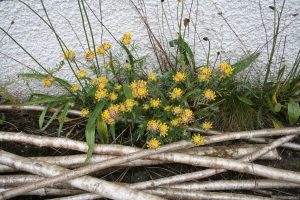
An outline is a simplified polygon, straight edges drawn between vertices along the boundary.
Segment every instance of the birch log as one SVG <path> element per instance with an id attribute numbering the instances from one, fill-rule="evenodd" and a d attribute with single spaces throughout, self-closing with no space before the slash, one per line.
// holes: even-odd
<path id="1" fill-rule="evenodd" d="M 114 199 L 124 200 L 126 199 L 130 200 L 135 198 L 146 199 L 160 200 L 162 198 L 151 195 L 146 194 L 142 192 L 131 189 L 123 185 L 112 183 L 102 180 L 87 176 L 83 176 L 69 181 L 68 182 L 72 186 L 92 193 L 96 193 L 102 196 Z M 57 166 L 53 165 L 40 161 L 34 161 L 30 159 L 15 155 L 1 150 L 0 153 L 0 163 L 13 167 L 17 169 L 21 169 L 30 173 L 49 177 L 59 175 L 67 174 L 70 170 Z M 0 199 L 8 199 L 14 197 L 18 195 L 22 195 L 25 193 L 22 191 L 13 192 L 17 189 L 14 189 L 0 193 Z"/>
<path id="2" fill-rule="evenodd" d="M 178 151 L 185 154 L 198 155 L 203 155 L 221 157 L 234 158 L 238 158 L 249 154 L 254 152 L 254 151 L 259 148 L 263 145 L 247 145 L 239 146 L 234 145 L 226 147 L 222 146 L 204 147 L 197 147 L 186 150 Z M 86 153 L 81 155 L 57 156 L 35 157 L 28 157 L 31 159 L 48 162 L 48 163 L 57 165 L 68 168 L 77 168 L 88 164 L 89 163 L 96 163 L 104 161 L 110 159 L 114 158 L 117 156 L 105 155 L 94 155 L 88 163 L 86 163 Z M 145 166 L 162 164 L 169 163 L 169 162 L 150 160 L 137 160 L 122 164 L 118 167 L 130 167 Z M 261 159 L 276 160 L 281 159 L 276 149 L 273 149 L 261 157 Z M 15 172 L 15 169 L 4 165 L 0 165 L 0 173 Z"/>

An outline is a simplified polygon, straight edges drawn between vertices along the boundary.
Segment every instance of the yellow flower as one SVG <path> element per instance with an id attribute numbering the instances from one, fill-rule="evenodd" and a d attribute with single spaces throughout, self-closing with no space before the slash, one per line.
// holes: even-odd
<path id="1" fill-rule="evenodd" d="M 64 59 L 68 60 L 72 60 L 71 61 L 75 59 L 75 51 L 71 50 L 68 50 L 64 52 Z"/>
<path id="2" fill-rule="evenodd" d="M 155 133 L 159 131 L 160 123 L 159 121 L 155 120 L 149 120 L 147 124 L 147 130 L 151 132 Z"/>
<path id="3" fill-rule="evenodd" d="M 193 121 L 194 117 L 193 111 L 189 109 L 186 109 L 182 112 L 181 117 L 181 123 L 186 124 L 191 123 L 189 122 Z"/>
<path id="4" fill-rule="evenodd" d="M 126 112 L 130 112 L 134 109 L 132 108 L 137 105 L 137 102 L 132 99 L 126 99 L 124 103 L 123 101 L 123 105 L 122 103 L 123 106 L 121 110 L 121 111 Z"/>
<path id="5" fill-rule="evenodd" d="M 185 74 L 181 72 L 176 72 L 175 76 L 174 74 L 173 76 L 173 80 L 176 82 L 181 82 L 185 80 L 186 78 Z"/>
<path id="6" fill-rule="evenodd" d="M 128 32 L 125 32 L 123 36 L 123 38 L 131 39 L 132 37 L 132 33 Z"/>
<path id="7" fill-rule="evenodd" d="M 180 125 L 180 120 L 181 122 L 180 118 L 176 118 L 176 119 L 171 120 L 171 124 L 174 128 L 175 127 L 179 125 Z"/>
<path id="8" fill-rule="evenodd" d="M 159 123 L 159 130 L 161 138 L 162 137 L 166 137 L 164 136 L 168 135 L 168 130 L 169 128 L 167 124 L 165 123 Z"/>
<path id="9" fill-rule="evenodd" d="M 150 107 L 155 108 L 159 107 L 161 101 L 158 97 L 157 99 L 151 99 L 150 102 Z"/>
<path id="10" fill-rule="evenodd" d="M 83 108 L 79 111 L 81 112 L 81 117 L 84 117 L 88 116 L 89 112 L 89 109 L 85 108 Z"/>
<path id="11" fill-rule="evenodd" d="M 157 81 L 157 75 L 155 73 L 151 73 L 149 74 L 148 75 L 148 80 L 153 82 Z"/>
<path id="12" fill-rule="evenodd" d="M 211 122 L 204 122 L 204 124 L 203 122 L 201 126 L 202 128 L 202 129 L 206 131 L 213 128 L 213 123 Z"/>
<path id="13" fill-rule="evenodd" d="M 107 78 L 103 76 L 99 77 L 97 79 L 97 85 L 98 89 L 102 89 L 105 88 L 108 82 Z"/>
<path id="14" fill-rule="evenodd" d="M 192 137 L 192 141 L 194 144 L 199 146 L 204 144 L 205 142 L 205 138 L 199 134 L 194 134 Z"/>
<path id="15" fill-rule="evenodd" d="M 101 115 L 101 116 L 103 120 L 106 124 L 111 124 L 115 123 L 115 119 L 111 118 L 109 113 L 108 109 L 107 109 L 103 111 Z"/>
<path id="16" fill-rule="evenodd" d="M 119 90 L 123 87 L 119 84 L 117 84 L 114 86 L 115 90 Z"/>
<path id="17" fill-rule="evenodd" d="M 172 107 L 173 106 L 168 105 L 164 107 L 164 111 L 168 111 L 166 112 L 171 111 Z"/>
<path id="18" fill-rule="evenodd" d="M 146 98 L 148 94 L 147 82 L 146 82 L 142 80 L 137 80 L 136 82 L 136 80 L 130 84 L 130 87 L 132 91 L 132 95 L 136 98 L 140 98 L 141 99 Z"/>
<path id="19" fill-rule="evenodd" d="M 212 69 L 206 66 L 205 67 L 201 67 L 199 70 L 198 78 L 200 82 L 201 81 L 202 82 L 207 81 L 211 78 L 212 74 Z"/>
<path id="20" fill-rule="evenodd" d="M 72 86 L 71 84 L 71 91 L 73 92 L 77 92 L 79 90 L 79 86 L 77 84 L 73 84 Z"/>
<path id="21" fill-rule="evenodd" d="M 79 79 L 82 78 L 86 77 L 87 75 L 87 71 L 82 69 L 83 70 L 79 70 L 76 74 L 76 75 Z"/>
<path id="22" fill-rule="evenodd" d="M 109 95 L 109 99 L 112 101 L 115 101 L 118 97 L 118 96 L 115 92 L 111 92 Z"/>
<path id="23" fill-rule="evenodd" d="M 47 77 L 43 79 L 44 86 L 46 87 L 50 87 L 52 85 L 54 78 L 53 77 L 49 75 L 48 77 L 47 75 Z"/>
<path id="24" fill-rule="evenodd" d="M 182 108 L 179 106 L 175 106 L 174 108 L 173 106 L 172 113 L 175 115 L 180 115 L 182 112 Z"/>
<path id="25" fill-rule="evenodd" d="M 218 64 L 218 70 L 220 71 L 221 75 L 221 77 L 228 77 L 232 75 L 233 71 L 233 70 L 230 64 L 229 64 L 225 62 L 221 62 L 223 63 Z"/>
<path id="26" fill-rule="evenodd" d="M 158 148 L 161 144 L 159 140 L 155 138 L 153 138 L 149 140 L 146 142 L 148 148 L 153 149 L 154 149 Z"/>
<path id="27" fill-rule="evenodd" d="M 104 45 L 100 45 L 97 49 L 97 54 L 101 56 L 105 54 L 105 50 L 103 46 Z"/>
<path id="28" fill-rule="evenodd" d="M 103 45 L 104 50 L 108 50 L 111 49 L 111 44 L 108 42 L 104 42 Z"/>
<path id="29" fill-rule="evenodd" d="M 211 89 L 206 89 L 203 93 L 203 95 L 207 100 L 214 101 L 216 97 L 216 96 L 215 92 Z"/>
<path id="30" fill-rule="evenodd" d="M 148 104 L 143 104 L 143 110 L 148 110 L 150 107 Z"/>
<path id="31" fill-rule="evenodd" d="M 115 123 L 117 117 L 118 117 L 120 110 L 119 105 L 116 105 L 112 104 L 109 108 L 103 111 L 101 115 L 102 118 L 105 123 L 110 125 Z"/>
<path id="32" fill-rule="evenodd" d="M 183 92 L 180 88 L 174 88 L 171 92 L 170 97 L 172 100 L 180 98 L 182 96 Z"/>
<path id="33" fill-rule="evenodd" d="M 121 43 L 125 45 L 129 45 L 131 43 L 131 39 L 126 38 L 122 38 Z"/>
<path id="34" fill-rule="evenodd" d="M 127 70 L 131 70 L 132 68 L 131 64 L 127 62 L 122 66 Z"/>
<path id="35" fill-rule="evenodd" d="M 85 52 L 84 57 L 85 57 L 87 61 L 92 61 L 94 59 L 95 55 L 95 53 L 91 50 L 87 50 L 89 51 Z"/>
<path id="36" fill-rule="evenodd" d="M 107 90 L 103 88 L 104 89 L 98 89 L 95 93 L 95 97 L 96 101 L 99 101 L 104 98 L 107 97 Z"/>

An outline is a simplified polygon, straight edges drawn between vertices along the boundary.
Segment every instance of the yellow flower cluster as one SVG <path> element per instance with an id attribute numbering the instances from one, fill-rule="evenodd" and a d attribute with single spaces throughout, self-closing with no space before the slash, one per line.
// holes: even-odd
<path id="1" fill-rule="evenodd" d="M 105 52 L 111 48 L 111 44 L 108 42 L 104 42 L 104 43 L 99 46 L 98 46 L 97 50 L 97 54 L 101 56 L 105 54 Z"/>
<path id="2" fill-rule="evenodd" d="M 143 104 L 143 110 L 148 110 L 150 108 L 149 104 Z"/>
<path id="3" fill-rule="evenodd" d="M 125 32 L 122 38 L 121 41 L 122 44 L 127 45 L 131 43 L 132 34 L 130 32 L 126 32 L 126 34 Z"/>
<path id="4" fill-rule="evenodd" d="M 181 122 L 180 119 L 181 118 L 178 118 L 171 120 L 171 125 L 174 127 L 179 126 Z"/>
<path id="5" fill-rule="evenodd" d="M 118 117 L 120 110 L 120 106 L 118 105 L 111 104 L 113 105 L 109 105 L 111 106 L 107 108 L 109 109 L 104 110 L 101 115 L 102 118 L 105 123 L 110 125 L 115 123 L 117 117 Z"/>
<path id="6" fill-rule="evenodd" d="M 213 123 L 211 122 L 204 122 L 204 124 L 203 122 L 201 126 L 202 128 L 202 129 L 206 131 L 213 128 Z"/>
<path id="7" fill-rule="evenodd" d="M 214 101 L 216 99 L 216 95 L 214 91 L 211 89 L 206 89 L 205 91 L 204 89 L 203 95 L 206 99 L 210 101 Z"/>
<path id="8" fill-rule="evenodd" d="M 123 112 L 130 112 L 134 109 L 132 108 L 137 105 L 137 102 L 132 99 L 126 99 L 125 102 L 121 103 L 120 106 L 120 111 Z"/>
<path id="9" fill-rule="evenodd" d="M 158 98 L 156 99 L 151 99 L 150 102 L 150 107 L 154 108 L 158 108 L 160 104 L 161 100 Z"/>
<path id="10" fill-rule="evenodd" d="M 71 50 L 68 50 L 64 52 L 64 59 L 72 61 L 75 59 L 75 51 Z"/>
<path id="11" fill-rule="evenodd" d="M 228 77 L 232 75 L 233 71 L 233 70 L 230 64 L 229 64 L 225 62 L 221 62 L 223 63 L 218 64 L 218 70 L 220 71 L 221 75 L 221 77 Z"/>
<path id="12" fill-rule="evenodd" d="M 79 86 L 77 84 L 73 84 L 72 86 L 71 84 L 71 91 L 73 92 L 77 92 L 79 90 Z"/>
<path id="13" fill-rule="evenodd" d="M 142 80 L 135 80 L 135 81 L 131 83 L 130 87 L 132 91 L 132 95 L 136 98 L 138 98 L 142 99 L 147 97 L 148 93 L 147 82 L 146 82 Z"/>
<path id="14" fill-rule="evenodd" d="M 84 56 L 87 61 L 92 61 L 95 57 L 95 52 L 91 50 L 89 50 L 85 52 Z"/>
<path id="15" fill-rule="evenodd" d="M 192 141 L 194 144 L 199 146 L 204 144 L 205 142 L 205 141 L 204 137 L 199 134 L 194 134 L 192 137 Z"/>
<path id="16" fill-rule="evenodd" d="M 108 92 L 107 94 L 107 89 L 103 88 L 99 88 L 95 93 L 95 97 L 96 101 L 99 101 L 105 98 L 106 96 L 107 98 Z"/>
<path id="17" fill-rule="evenodd" d="M 159 120 L 149 120 L 147 124 L 147 130 L 153 133 L 158 133 L 158 131 L 161 137 L 165 137 L 168 133 L 169 127 L 166 123 L 158 121 Z"/>
<path id="18" fill-rule="evenodd" d="M 174 106 L 176 107 L 172 107 L 171 111 L 174 115 L 178 115 L 177 116 L 181 114 L 183 110 L 182 109 L 180 106 Z"/>
<path id="19" fill-rule="evenodd" d="M 187 124 L 193 121 L 194 117 L 193 111 L 189 109 L 185 109 L 182 113 L 180 117 L 180 119 L 181 123 L 186 125 Z"/>
<path id="20" fill-rule="evenodd" d="M 173 77 L 173 81 L 178 82 L 176 83 L 184 81 L 186 78 L 185 74 L 181 72 L 176 72 L 175 76 L 174 74 Z"/>
<path id="21" fill-rule="evenodd" d="M 149 120 L 147 124 L 147 130 L 151 132 L 155 133 L 159 132 L 159 126 L 160 122 L 156 120 Z"/>
<path id="22" fill-rule="evenodd" d="M 148 74 L 148 80 L 152 82 L 158 81 L 157 80 L 157 75 L 155 73 L 152 73 Z"/>
<path id="23" fill-rule="evenodd" d="M 158 148 L 161 144 L 159 140 L 155 138 L 153 138 L 149 140 L 146 142 L 148 148 L 153 149 L 154 149 Z"/>
<path id="24" fill-rule="evenodd" d="M 119 84 L 117 84 L 114 86 L 115 90 L 119 90 L 123 87 Z"/>
<path id="25" fill-rule="evenodd" d="M 105 88 L 108 82 L 108 79 L 106 77 L 102 76 L 101 76 L 97 78 L 97 87 L 98 89 L 102 89 Z"/>
<path id="26" fill-rule="evenodd" d="M 76 74 L 76 75 L 79 79 L 82 78 L 87 77 L 87 71 L 82 69 L 83 70 L 79 70 Z"/>
<path id="27" fill-rule="evenodd" d="M 109 100 L 114 101 L 118 98 L 118 94 L 114 93 L 116 92 L 113 92 L 109 93 Z"/>
<path id="28" fill-rule="evenodd" d="M 180 88 L 175 88 L 171 91 L 170 98 L 173 99 L 171 100 L 178 99 L 182 96 L 183 92 Z"/>
<path id="29" fill-rule="evenodd" d="M 212 74 L 212 69 L 206 66 L 205 67 L 201 67 L 199 70 L 198 77 L 199 81 L 203 82 L 206 81 L 207 81 L 211 78 Z"/>
<path id="30" fill-rule="evenodd" d="M 43 83 L 45 87 L 50 87 L 52 84 L 54 80 L 54 78 L 50 75 L 48 76 L 47 77 L 43 79 Z"/>
<path id="31" fill-rule="evenodd" d="M 81 117 L 84 117 L 88 116 L 89 112 L 89 109 L 85 108 L 83 108 L 79 111 L 81 112 Z"/>

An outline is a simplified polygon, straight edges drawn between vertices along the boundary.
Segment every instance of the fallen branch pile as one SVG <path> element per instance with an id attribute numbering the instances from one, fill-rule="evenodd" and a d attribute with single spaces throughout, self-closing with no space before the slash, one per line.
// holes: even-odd
<path id="1" fill-rule="evenodd" d="M 198 147 L 188 141 L 182 141 L 162 146 L 156 150 L 150 149 L 142 149 L 120 145 L 96 145 L 93 157 L 89 162 L 85 162 L 86 157 L 85 153 L 88 149 L 86 143 L 66 138 L 61 138 L 41 136 L 19 132 L 0 132 L 0 143 L 10 142 L 26 144 L 42 147 L 60 148 L 77 151 L 79 154 L 64 156 L 26 157 L 0 150 L 0 178 L 0 199 L 7 199 L 22 195 L 59 196 L 54 199 L 97 199 L 103 197 L 114 199 L 233 199 L 256 199 L 293 198 L 289 196 L 275 196 L 263 194 L 258 191 L 273 189 L 300 189 L 300 172 L 266 166 L 252 162 L 258 159 L 263 160 L 281 160 L 277 151 L 277 147 L 285 147 L 295 150 L 299 150 L 299 145 L 291 141 L 300 134 L 300 127 L 293 128 L 272 129 L 226 133 L 211 131 L 206 133 L 204 146 Z M 178 163 L 207 168 L 193 172 L 134 183 L 117 183 L 94 177 L 94 173 L 100 173 L 105 174 L 109 168 L 119 168 L 143 166 L 161 165 L 167 163 Z M 226 172 L 226 170 L 253 175 L 256 179 L 234 180 L 215 180 L 207 179 L 214 175 Z M 5 106 L 1 105 L 0 109 L 42 110 L 44 107 L 29 106 L 21 107 Z M 262 144 L 222 145 L 231 141 L 237 142 L 242 140 L 256 142 Z M 191 131 L 203 132 L 203 130 L 189 127 Z M 69 114 L 78 115 L 78 111 L 70 111 Z M 14 173 L 12 175 L 6 173 Z"/>

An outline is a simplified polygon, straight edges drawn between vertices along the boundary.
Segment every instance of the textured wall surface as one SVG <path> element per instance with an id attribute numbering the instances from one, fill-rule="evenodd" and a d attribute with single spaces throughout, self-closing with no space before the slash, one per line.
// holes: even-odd
<path id="1" fill-rule="evenodd" d="M 222 58 L 233 62 L 248 52 L 252 52 L 265 45 L 266 35 L 262 22 L 263 18 L 267 31 L 267 36 L 269 40 L 272 33 L 273 13 L 269 6 L 273 4 L 273 0 L 267 0 L 261 1 L 261 13 L 260 11 L 259 0 L 197 0 L 185 0 L 184 18 L 189 17 L 187 12 L 191 10 L 191 22 L 187 37 L 192 45 L 195 41 L 195 52 L 199 66 L 206 58 L 207 44 L 201 39 L 206 36 L 210 38 L 212 45 L 212 60 L 218 51 L 222 53 Z M 15 0 L 0 1 L 0 26 L 6 30 L 45 67 L 50 69 L 60 62 L 62 55 L 58 44 L 54 35 L 46 25 L 24 5 Z M 30 91 L 28 85 L 35 91 L 43 91 L 49 93 L 60 92 L 56 89 L 44 89 L 41 82 L 35 81 L 25 84 L 17 75 L 28 70 L 24 65 L 40 70 L 37 64 L 20 48 L 9 38 L 0 31 L 0 85 L 6 85 L 8 90 L 21 97 L 27 97 Z M 136 12 L 128 0 L 102 0 L 102 14 L 104 25 L 119 39 L 126 30 L 132 32 L 135 40 L 139 46 L 141 55 L 149 55 L 149 66 L 154 65 L 155 61 L 148 38 L 147 33 Z M 87 47 L 78 6 L 76 0 L 44 0 L 50 18 L 57 31 L 70 49 L 74 49 L 78 56 L 82 56 L 84 51 Z M 144 0 L 150 24 L 157 35 L 166 34 L 170 39 L 176 35 L 177 28 L 177 0 L 166 0 L 162 3 L 158 0 Z M 300 10 L 300 0 L 287 0 L 283 14 L 282 34 L 281 38 L 282 42 L 287 35 L 284 61 L 290 66 L 300 47 L 300 18 L 298 14 Z M 100 44 L 102 28 L 96 18 L 89 12 L 94 32 L 96 43 Z M 45 17 L 41 3 L 36 0 L 24 0 L 40 14 Z M 256 73 L 263 73 L 263 67 L 267 57 L 267 49 L 264 47 Z M 89 0 L 87 1 L 98 17 L 100 17 L 99 1 Z M 58 74 L 72 81 L 72 75 L 67 66 Z M 116 44 L 105 29 L 103 35 L 104 40 L 110 41 L 117 50 Z M 194 34 L 194 25 L 197 25 L 197 35 Z M 74 31 L 78 35 L 80 43 L 76 38 Z M 162 10 L 166 11 L 166 15 L 162 15 Z M 283 2 L 278 0 L 278 5 Z M 82 49 L 80 42 L 84 45 Z"/>

